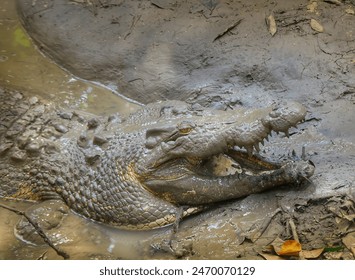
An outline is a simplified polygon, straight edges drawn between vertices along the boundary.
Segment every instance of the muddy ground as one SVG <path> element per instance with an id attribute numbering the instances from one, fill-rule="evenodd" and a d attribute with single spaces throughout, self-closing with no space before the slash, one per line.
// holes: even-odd
<path id="1" fill-rule="evenodd" d="M 256 1 L 225 1 L 211 0 L 189 1 L 55 0 L 17 0 L 18 8 L 23 24 L 42 52 L 78 77 L 99 82 L 116 92 L 141 103 L 167 99 L 178 99 L 224 110 L 268 105 L 283 99 L 291 99 L 303 103 L 309 112 L 305 122 L 291 132 L 291 138 L 276 137 L 264 146 L 261 152 L 276 158 L 294 151 L 299 155 L 305 146 L 306 155 L 316 164 L 316 172 L 309 184 L 296 188 L 290 186 L 219 205 L 208 211 L 184 220 L 174 235 L 171 227 L 149 232 L 125 232 L 87 221 L 68 212 L 60 225 L 51 235 L 60 237 L 55 244 L 75 259 L 101 258 L 146 259 L 154 258 L 171 259 L 179 258 L 198 259 L 243 259 L 278 258 L 270 245 L 278 238 L 285 240 L 298 240 L 304 252 L 297 256 L 288 256 L 283 258 L 309 258 L 334 259 L 355 259 L 355 191 L 354 187 L 355 145 L 355 7 L 354 1 Z M 62 258 L 44 244 L 33 245 L 15 238 L 13 229 L 19 216 L 1 209 L 3 238 L 0 245 L 2 258 Z M 322 249 L 318 255 L 307 252 L 315 249 Z"/>

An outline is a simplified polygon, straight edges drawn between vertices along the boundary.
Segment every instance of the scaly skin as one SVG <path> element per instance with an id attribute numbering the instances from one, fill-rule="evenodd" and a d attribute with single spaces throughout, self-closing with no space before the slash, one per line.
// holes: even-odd
<path id="1" fill-rule="evenodd" d="M 279 186 L 299 183 L 313 174 L 314 165 L 303 161 L 272 164 L 251 154 L 274 131 L 286 132 L 304 118 L 307 111 L 298 103 L 290 103 L 274 108 L 222 112 L 214 110 L 192 111 L 186 103 L 174 101 L 149 105 L 125 119 L 118 117 L 103 118 L 77 112 L 59 111 L 53 106 L 44 104 L 34 98 L 27 99 L 17 92 L 0 89 L 0 98 L 5 101 L 0 105 L 0 196 L 10 198 L 36 200 L 61 199 L 76 212 L 91 219 L 122 228 L 133 229 L 149 229 L 163 226 L 174 222 L 183 205 L 185 216 L 213 203 L 245 196 Z M 234 167 L 240 164 L 244 170 L 239 171 Z M 240 152 L 236 147 L 244 148 L 248 153 Z"/>

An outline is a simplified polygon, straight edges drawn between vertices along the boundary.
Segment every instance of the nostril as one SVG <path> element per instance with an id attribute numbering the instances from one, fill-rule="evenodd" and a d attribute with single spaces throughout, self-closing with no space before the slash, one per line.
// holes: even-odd
<path id="1" fill-rule="evenodd" d="M 155 147 L 156 146 L 158 141 L 157 140 L 156 138 L 151 137 L 147 139 L 145 145 L 147 149 L 151 149 Z"/>

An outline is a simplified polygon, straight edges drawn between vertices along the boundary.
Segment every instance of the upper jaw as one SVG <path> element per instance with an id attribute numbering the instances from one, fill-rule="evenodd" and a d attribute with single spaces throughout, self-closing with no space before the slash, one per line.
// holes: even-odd
<path id="1" fill-rule="evenodd" d="M 155 137 L 158 141 L 153 145 L 145 144 L 148 148 L 141 167 L 145 169 L 154 169 L 166 162 L 173 159 L 180 158 L 198 158 L 202 159 L 226 152 L 234 147 L 244 148 L 250 157 L 254 151 L 259 152 L 259 145 L 264 143 L 272 132 L 283 132 L 288 136 L 288 130 L 304 119 L 306 112 L 305 108 L 301 104 L 294 102 L 288 102 L 280 106 L 280 105 L 269 108 L 259 109 L 247 111 L 240 115 L 233 114 L 233 111 L 221 112 L 221 115 L 216 115 L 214 120 L 201 118 L 197 122 L 192 124 L 188 133 L 177 134 L 178 128 L 172 128 L 171 131 L 173 137 L 169 135 L 169 130 L 163 130 L 161 138 Z M 157 133 L 158 129 L 153 129 Z M 148 131 L 146 135 L 150 135 Z M 222 120 L 220 123 L 219 118 Z"/>

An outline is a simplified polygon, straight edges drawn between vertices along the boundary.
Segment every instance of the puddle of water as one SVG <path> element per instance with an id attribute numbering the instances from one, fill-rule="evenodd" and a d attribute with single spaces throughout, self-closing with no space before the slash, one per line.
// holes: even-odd
<path id="1" fill-rule="evenodd" d="M 71 212 L 69 212 L 64 218 L 61 224 L 55 228 L 45 231 L 49 239 L 54 243 L 56 247 L 69 255 L 71 259 L 139 259 L 146 258 L 142 252 L 149 250 L 149 242 L 145 242 L 144 246 L 140 241 L 148 240 L 160 230 L 146 231 L 125 231 L 99 224 L 90 220 L 81 217 Z M 17 236 L 16 227 L 22 216 L 0 206 L 0 259 L 37 259 L 42 256 L 46 259 L 64 259 L 47 245 L 42 242 L 39 244 L 35 244 L 22 238 Z M 26 211 L 30 206 L 40 207 L 40 204 L 31 202 L 8 200 L 0 198 L 0 204 L 20 211 Z"/>
<path id="2" fill-rule="evenodd" d="M 6 86 L 24 91 L 34 95 L 40 96 L 46 100 L 75 109 L 78 109 L 101 115 L 107 115 L 118 112 L 122 114 L 126 114 L 135 111 L 139 106 L 115 94 L 110 90 L 104 87 L 88 81 L 81 80 L 62 69 L 40 53 L 26 33 L 19 21 L 15 7 L 15 1 L 11 0 L 2 0 L 0 4 L 0 85 Z"/>

